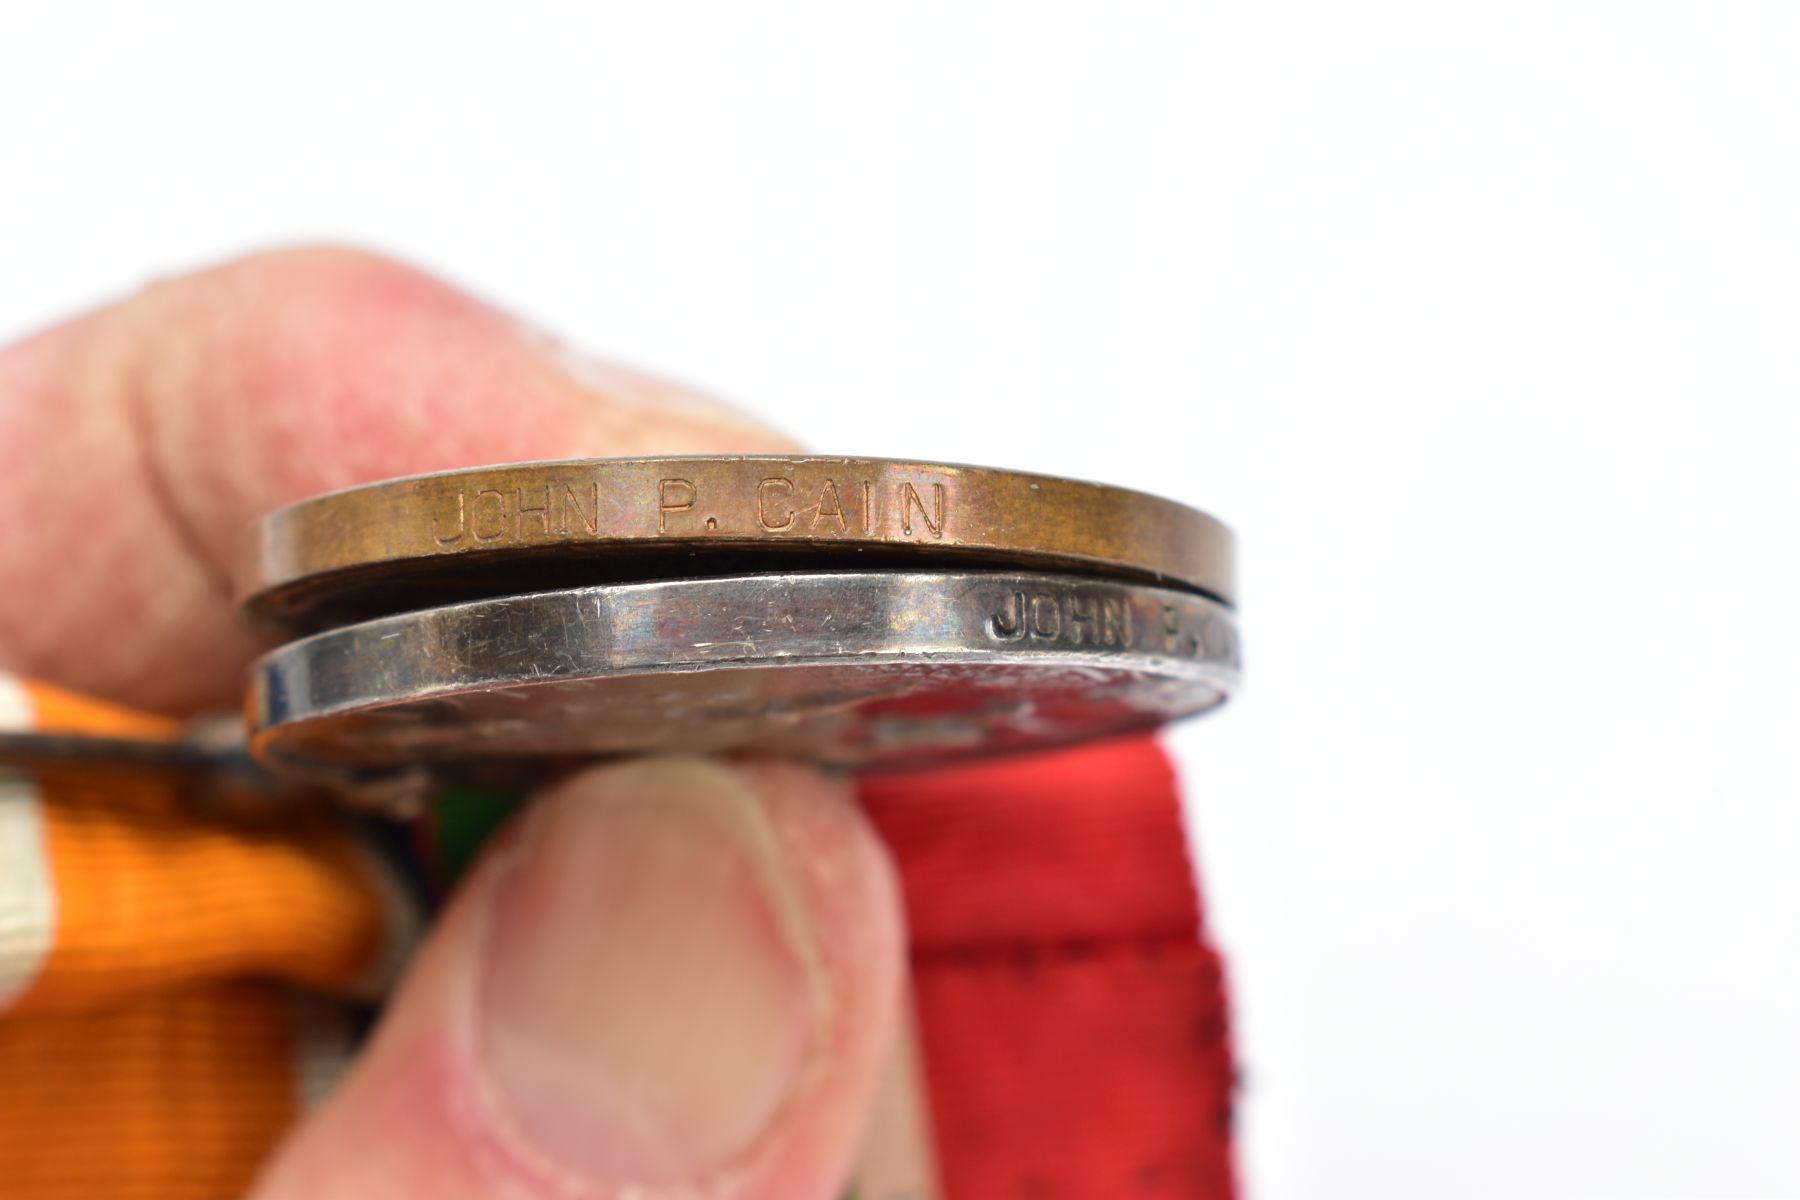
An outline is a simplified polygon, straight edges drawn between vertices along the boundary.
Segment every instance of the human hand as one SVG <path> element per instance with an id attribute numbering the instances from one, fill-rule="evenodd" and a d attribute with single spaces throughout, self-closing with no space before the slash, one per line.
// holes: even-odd
<path id="1" fill-rule="evenodd" d="M 844 1180 L 893 1022 L 900 979 L 901 924 L 890 864 L 842 785 L 799 766 L 649 759 L 591 770 L 552 787 L 493 845 L 434 926 L 361 1058 L 330 1102 L 291 1134 L 254 1189 L 257 1197 L 831 1196 Z M 0 473 L 21 500 L 0 551 L 0 665 L 150 711 L 181 713 L 233 705 L 255 642 L 235 621 L 227 579 L 245 527 L 262 513 L 303 496 L 374 479 L 481 463 L 576 456 L 791 450 L 783 438 L 675 385 L 583 360 L 457 291 L 402 266 L 346 250 L 311 249 L 265 255 L 169 282 L 0 352 Z"/>

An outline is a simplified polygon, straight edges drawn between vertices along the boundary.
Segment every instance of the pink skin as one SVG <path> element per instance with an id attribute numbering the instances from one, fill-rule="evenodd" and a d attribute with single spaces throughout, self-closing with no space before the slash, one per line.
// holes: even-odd
<path id="1" fill-rule="evenodd" d="M 234 706 L 255 641 L 235 623 L 230 578 L 247 526 L 261 513 L 297 498 L 357 482 L 486 462 L 587 455 L 794 450 L 786 439 L 683 389 L 615 367 L 583 363 L 500 313 L 417 271 L 353 250 L 305 249 L 262 255 L 157 285 L 109 309 L 65 323 L 0 353 L 0 473 L 16 500 L 0 554 L 0 666 L 133 705 L 175 713 Z M 550 1197 L 614 1194 L 538 1153 L 498 1108 L 470 1048 L 484 941 L 510 857 L 490 852 L 433 931 L 365 1056 L 330 1105 L 297 1131 L 260 1185 L 263 1196 Z M 713 1177 L 667 1195 L 796 1198 L 828 1196 L 843 1178 L 891 1026 L 903 940 L 890 866 L 844 788 L 796 766 L 744 766 L 791 863 L 798 864 L 832 1002 L 801 1086 L 745 1154 Z M 579 777 L 541 802 L 573 803 Z"/>
<path id="2" fill-rule="evenodd" d="M 518 1136 L 482 1074 L 469 1025 L 480 997 L 479 960 L 497 889 L 505 885 L 507 843 L 488 854 L 441 919 L 434 940 L 416 962 L 379 1035 L 341 1095 L 285 1148 L 256 1197 L 261 1200 L 340 1195 L 379 1197 L 610 1197 L 622 1194 L 573 1175 Z M 870 1031 L 888 1028 L 897 991 L 901 937 L 895 886 L 884 852 L 840 785 L 792 765 L 752 764 L 743 768 L 779 831 L 789 858 L 806 863 L 809 900 L 833 994 L 823 1038 L 813 1049 L 806 1080 L 745 1157 L 687 1189 L 633 1194 L 779 1200 L 832 1197 L 841 1184 L 860 1134 L 866 1101 L 886 1043 Z M 569 799 L 551 792 L 542 804 Z"/>
<path id="3" fill-rule="evenodd" d="M 292 500 L 358 482 L 475 464 L 555 457 L 696 452 L 782 452 L 793 443 L 700 396 L 618 367 L 584 363 L 514 320 L 426 275 L 377 257 L 340 249 L 304 249 L 259 256 L 151 287 L 110 309 L 66 323 L 0 353 L 0 475 L 26 503 L 0 541 L 0 579 L 33 581 L 0 593 L 0 668 L 24 671 L 140 706 L 171 711 L 234 706 L 253 643 L 232 616 L 231 579 L 248 527 L 257 516 Z"/>

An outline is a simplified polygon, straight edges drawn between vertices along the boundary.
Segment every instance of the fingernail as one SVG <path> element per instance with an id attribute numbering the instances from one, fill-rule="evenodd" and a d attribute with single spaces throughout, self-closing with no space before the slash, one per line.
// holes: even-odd
<path id="1" fill-rule="evenodd" d="M 498 1104 L 520 1138 L 564 1169 L 606 1184 L 664 1186 L 701 1180 L 739 1158 L 775 1118 L 805 1072 L 822 1020 L 823 972 L 801 885 L 763 808 L 742 778 L 724 766 L 669 758 L 603 768 L 579 777 L 540 798 L 505 882 L 488 948 L 478 1048 Z"/>

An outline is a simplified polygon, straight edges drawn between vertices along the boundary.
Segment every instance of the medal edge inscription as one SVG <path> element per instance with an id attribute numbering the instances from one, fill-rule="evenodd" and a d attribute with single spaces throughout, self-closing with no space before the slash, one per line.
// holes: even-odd
<path id="1" fill-rule="evenodd" d="M 1017 568 L 1041 560 L 1051 570 L 1083 563 L 1232 600 L 1232 535 L 1211 516 L 1145 492 L 1000 470 L 860 459 L 710 460 L 701 458 L 519 464 L 377 483 L 299 502 L 266 517 L 239 593 L 252 615 L 280 618 L 287 607 L 379 586 L 386 566 L 534 552 L 555 547 L 650 545 L 747 548 L 760 543 L 838 547 L 885 546 L 1002 556 Z"/>

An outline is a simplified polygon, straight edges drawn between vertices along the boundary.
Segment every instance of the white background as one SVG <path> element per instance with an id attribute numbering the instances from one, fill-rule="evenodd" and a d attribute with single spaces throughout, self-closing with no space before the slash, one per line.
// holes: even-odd
<path id="1" fill-rule="evenodd" d="M 1233 711 L 1179 733 L 1214 929 L 1233 960 L 1246 1080 L 1243 1156 L 1255 1196 L 1800 1195 L 1800 707 L 1795 700 L 1800 343 L 1800 11 L 1790 4 L 1045 4 L 393 5 L 317 1 L 285 10 L 240 3 L 13 5 L 0 25 L 0 332 L 13 335 L 165 272 L 279 241 L 345 238 L 413 258 L 599 351 L 674 371 L 741 401 L 828 451 L 993 463 L 1138 485 L 1208 508 L 1240 532 L 1251 689 Z"/>

